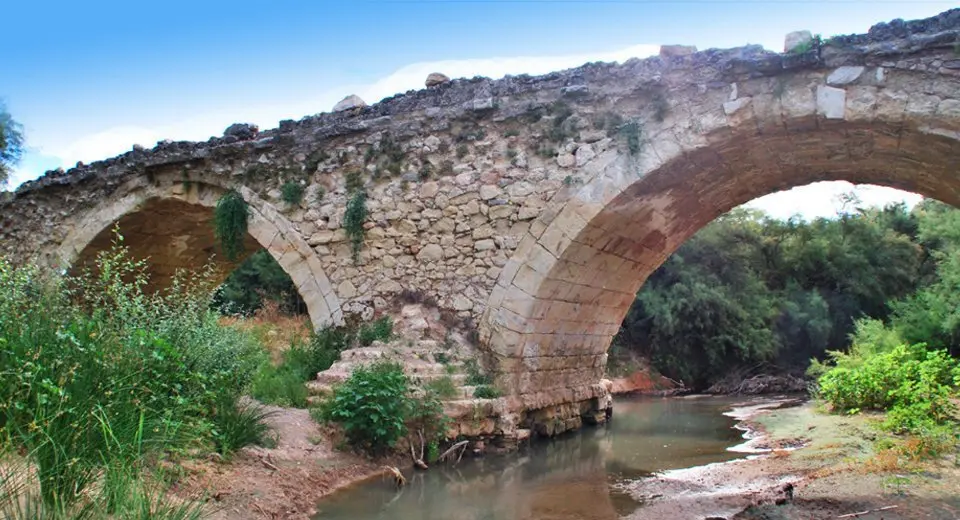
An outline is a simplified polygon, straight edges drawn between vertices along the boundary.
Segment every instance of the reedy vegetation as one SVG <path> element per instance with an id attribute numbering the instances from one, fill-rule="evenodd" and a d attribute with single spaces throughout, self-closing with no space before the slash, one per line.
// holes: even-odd
<path id="1" fill-rule="evenodd" d="M 265 356 L 254 340 L 237 329 L 221 326 L 209 303 L 212 276 L 208 269 L 191 276 L 177 276 L 169 290 L 156 294 L 146 292 L 145 262 L 132 261 L 118 233 L 113 248 L 98 255 L 94 266 L 77 277 L 56 278 L 31 267 L 15 268 L 0 259 L 0 380 L 0 445 L 7 454 L 14 450 L 26 457 L 4 457 L 2 465 L 22 461 L 32 478 L 19 490 L 9 486 L 0 492 L 0 506 L 17 507 L 11 494 L 22 490 L 32 496 L 25 505 L 37 511 L 16 513 L 15 518 L 82 518 L 88 509 L 92 517 L 151 518 L 192 518 L 200 511 L 188 504 L 184 509 L 166 505 L 149 475 L 157 460 L 216 450 L 225 455 L 247 443 L 263 441 L 262 414 L 254 408 L 243 408 L 238 402 Z"/>

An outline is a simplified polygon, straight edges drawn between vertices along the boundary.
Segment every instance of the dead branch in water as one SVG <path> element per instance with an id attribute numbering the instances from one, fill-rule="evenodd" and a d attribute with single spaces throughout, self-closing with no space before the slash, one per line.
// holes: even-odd
<path id="1" fill-rule="evenodd" d="M 428 465 L 424 462 L 425 445 L 425 441 L 422 432 L 422 428 L 417 431 L 420 441 L 420 455 L 418 458 L 415 453 L 413 443 L 412 441 L 408 442 L 410 448 L 411 456 L 414 466 L 419 469 L 426 470 L 428 469 Z"/>
<path id="2" fill-rule="evenodd" d="M 464 440 L 456 443 L 445 451 L 445 452 L 438 457 L 438 461 L 445 461 L 448 456 L 452 453 L 459 449 L 460 451 L 459 456 L 456 462 L 459 462 L 469 442 L 468 440 Z"/>
<path id="3" fill-rule="evenodd" d="M 852 513 L 841 515 L 836 518 L 852 518 L 872 513 L 890 510 L 898 508 L 896 504 L 875 509 Z"/>
<path id="4" fill-rule="evenodd" d="M 406 483 L 406 479 L 398 468 L 391 466 L 383 466 L 384 470 L 393 477 L 393 479 L 397 487 L 399 488 L 403 487 Z"/>

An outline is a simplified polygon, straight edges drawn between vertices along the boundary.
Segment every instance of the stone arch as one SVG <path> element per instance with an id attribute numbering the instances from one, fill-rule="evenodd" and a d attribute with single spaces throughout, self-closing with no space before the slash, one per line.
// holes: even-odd
<path id="1" fill-rule="evenodd" d="M 605 396 L 599 383 L 606 363 L 606 351 L 643 282 L 684 241 L 721 214 L 762 195 L 822 180 L 837 180 L 893 186 L 960 206 L 960 82 L 955 77 L 890 71 L 880 67 L 842 67 L 833 71 L 807 72 L 745 81 L 715 93 L 668 92 L 658 101 L 668 107 L 666 117 L 645 119 L 638 150 L 610 149 L 596 155 L 587 154 L 577 173 L 585 182 L 554 198 L 524 237 L 497 280 L 481 322 L 481 335 L 501 384 L 529 410 Z"/>
<path id="2" fill-rule="evenodd" d="M 165 258 L 157 273 L 162 277 L 179 268 L 198 268 L 208 261 L 216 246 L 211 225 L 213 208 L 222 194 L 228 190 L 215 179 L 204 176 L 190 181 L 169 175 L 139 175 L 121 185 L 109 199 L 90 209 L 78 220 L 80 224 L 68 232 L 58 248 L 44 260 L 47 265 L 72 266 L 87 259 L 109 244 L 114 223 L 120 223 L 121 233 L 131 226 L 141 239 L 138 244 L 131 244 L 125 235 L 125 240 L 137 257 L 159 252 Z M 279 211 L 248 188 L 242 186 L 237 189 L 250 208 L 245 246 L 249 254 L 258 247 L 265 248 L 291 278 L 306 306 L 311 321 L 315 329 L 344 322 L 339 300 L 314 251 Z M 214 257 L 224 275 L 239 262 L 219 261 Z"/>

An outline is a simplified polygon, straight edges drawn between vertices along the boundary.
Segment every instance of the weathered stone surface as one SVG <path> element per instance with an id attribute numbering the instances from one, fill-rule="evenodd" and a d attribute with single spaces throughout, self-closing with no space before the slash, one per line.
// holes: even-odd
<path id="1" fill-rule="evenodd" d="M 428 75 L 425 81 L 425 86 L 429 88 L 446 83 L 450 81 L 449 77 L 441 73 L 437 72 L 433 72 Z"/>
<path id="2" fill-rule="evenodd" d="M 243 124 L 203 143 L 166 142 L 65 171 L 52 171 L 0 198 L 0 254 L 16 263 L 31 262 L 55 268 L 83 264 L 109 245 L 113 224 L 119 224 L 134 255 L 147 259 L 159 286 L 178 269 L 194 269 L 213 257 L 226 272 L 237 263 L 225 260 L 212 231 L 212 208 L 226 190 L 237 190 L 251 207 L 245 255 L 264 247 L 292 277 L 316 327 L 343 322 L 346 316 L 369 317 L 392 303 L 401 290 L 419 291 L 436 299 L 445 310 L 476 323 L 481 348 L 513 402 L 557 415 L 559 428 L 589 418 L 564 407 L 573 402 L 596 401 L 589 409 L 601 409 L 606 392 L 599 386 L 609 344 L 641 283 L 683 241 L 719 213 L 768 192 L 817 180 L 842 179 L 892 185 L 959 203 L 960 181 L 950 174 L 960 158 L 960 82 L 949 42 L 960 32 L 960 10 L 924 21 L 881 25 L 866 35 L 839 36 L 802 60 L 752 47 L 589 66 L 539 77 L 465 80 L 392 97 L 369 107 L 312 116 L 258 133 Z M 366 192 L 368 214 L 357 260 L 343 223 L 347 204 L 359 186 Z M 299 208 L 281 202 L 282 171 L 306 181 L 307 195 Z M 643 122 L 636 135 L 626 122 Z M 556 113 L 559 100 L 569 111 Z"/>
<path id="3" fill-rule="evenodd" d="M 816 96 L 817 108 L 817 112 L 821 115 L 829 119 L 843 119 L 846 101 L 846 94 L 845 90 L 838 88 L 826 86 L 818 86 Z"/>
<path id="4" fill-rule="evenodd" d="M 429 244 L 424 246 L 417 255 L 417 259 L 421 262 L 428 262 L 441 260 L 443 257 L 443 248 L 437 244 Z"/>
<path id="5" fill-rule="evenodd" d="M 794 52 L 799 47 L 811 44 L 813 37 L 812 33 L 808 30 L 803 30 L 799 31 L 796 31 L 789 33 L 785 36 L 784 51 L 786 53 Z"/>
<path id="6" fill-rule="evenodd" d="M 367 105 L 358 95 L 351 95 L 346 97 L 335 105 L 332 110 L 335 112 L 341 112 L 351 110 L 353 109 L 366 107 Z"/>
<path id="7" fill-rule="evenodd" d="M 863 74 L 865 67 L 861 66 L 844 66 L 836 68 L 828 77 L 826 81 L 829 86 L 841 86 L 846 85 L 855 81 Z"/>

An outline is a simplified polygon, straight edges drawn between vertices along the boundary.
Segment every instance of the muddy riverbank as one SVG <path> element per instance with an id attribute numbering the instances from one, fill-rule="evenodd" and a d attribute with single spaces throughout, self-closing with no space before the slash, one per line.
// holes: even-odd
<path id="1" fill-rule="evenodd" d="M 411 511 L 425 518 L 443 518 L 452 511 L 490 513 L 482 518 L 536 519 L 617 519 L 824 519 L 868 511 L 858 519 L 960 519 L 960 468 L 953 459 L 918 464 L 892 464 L 878 455 L 876 447 L 882 436 L 866 416 L 835 416 L 818 413 L 812 404 L 793 399 L 687 396 L 668 398 L 622 398 L 612 424 L 535 444 L 515 454 L 464 461 L 463 466 L 414 473 L 403 458 L 373 461 L 336 448 L 337 442 L 302 410 L 280 409 L 269 419 L 278 435 L 277 448 L 246 449 L 230 461 L 205 461 L 186 468 L 176 491 L 180 496 L 207 497 L 216 519 L 312 518 L 408 518 Z M 383 464 L 397 464 L 412 480 L 408 490 L 398 493 L 383 475 Z"/>
<path id="2" fill-rule="evenodd" d="M 627 517 L 631 520 L 720 518 L 754 520 L 801 519 L 826 519 L 861 513 L 854 517 L 865 519 L 960 519 L 960 468 L 952 458 L 921 463 L 890 463 L 877 452 L 877 440 L 883 436 L 871 423 L 876 419 L 866 416 L 840 416 L 818 413 L 810 402 L 778 410 L 775 405 L 752 405 L 735 408 L 731 415 L 738 418 L 748 440 L 734 449 L 753 454 L 740 460 L 670 471 L 622 485 L 620 489 L 644 505 Z"/>

